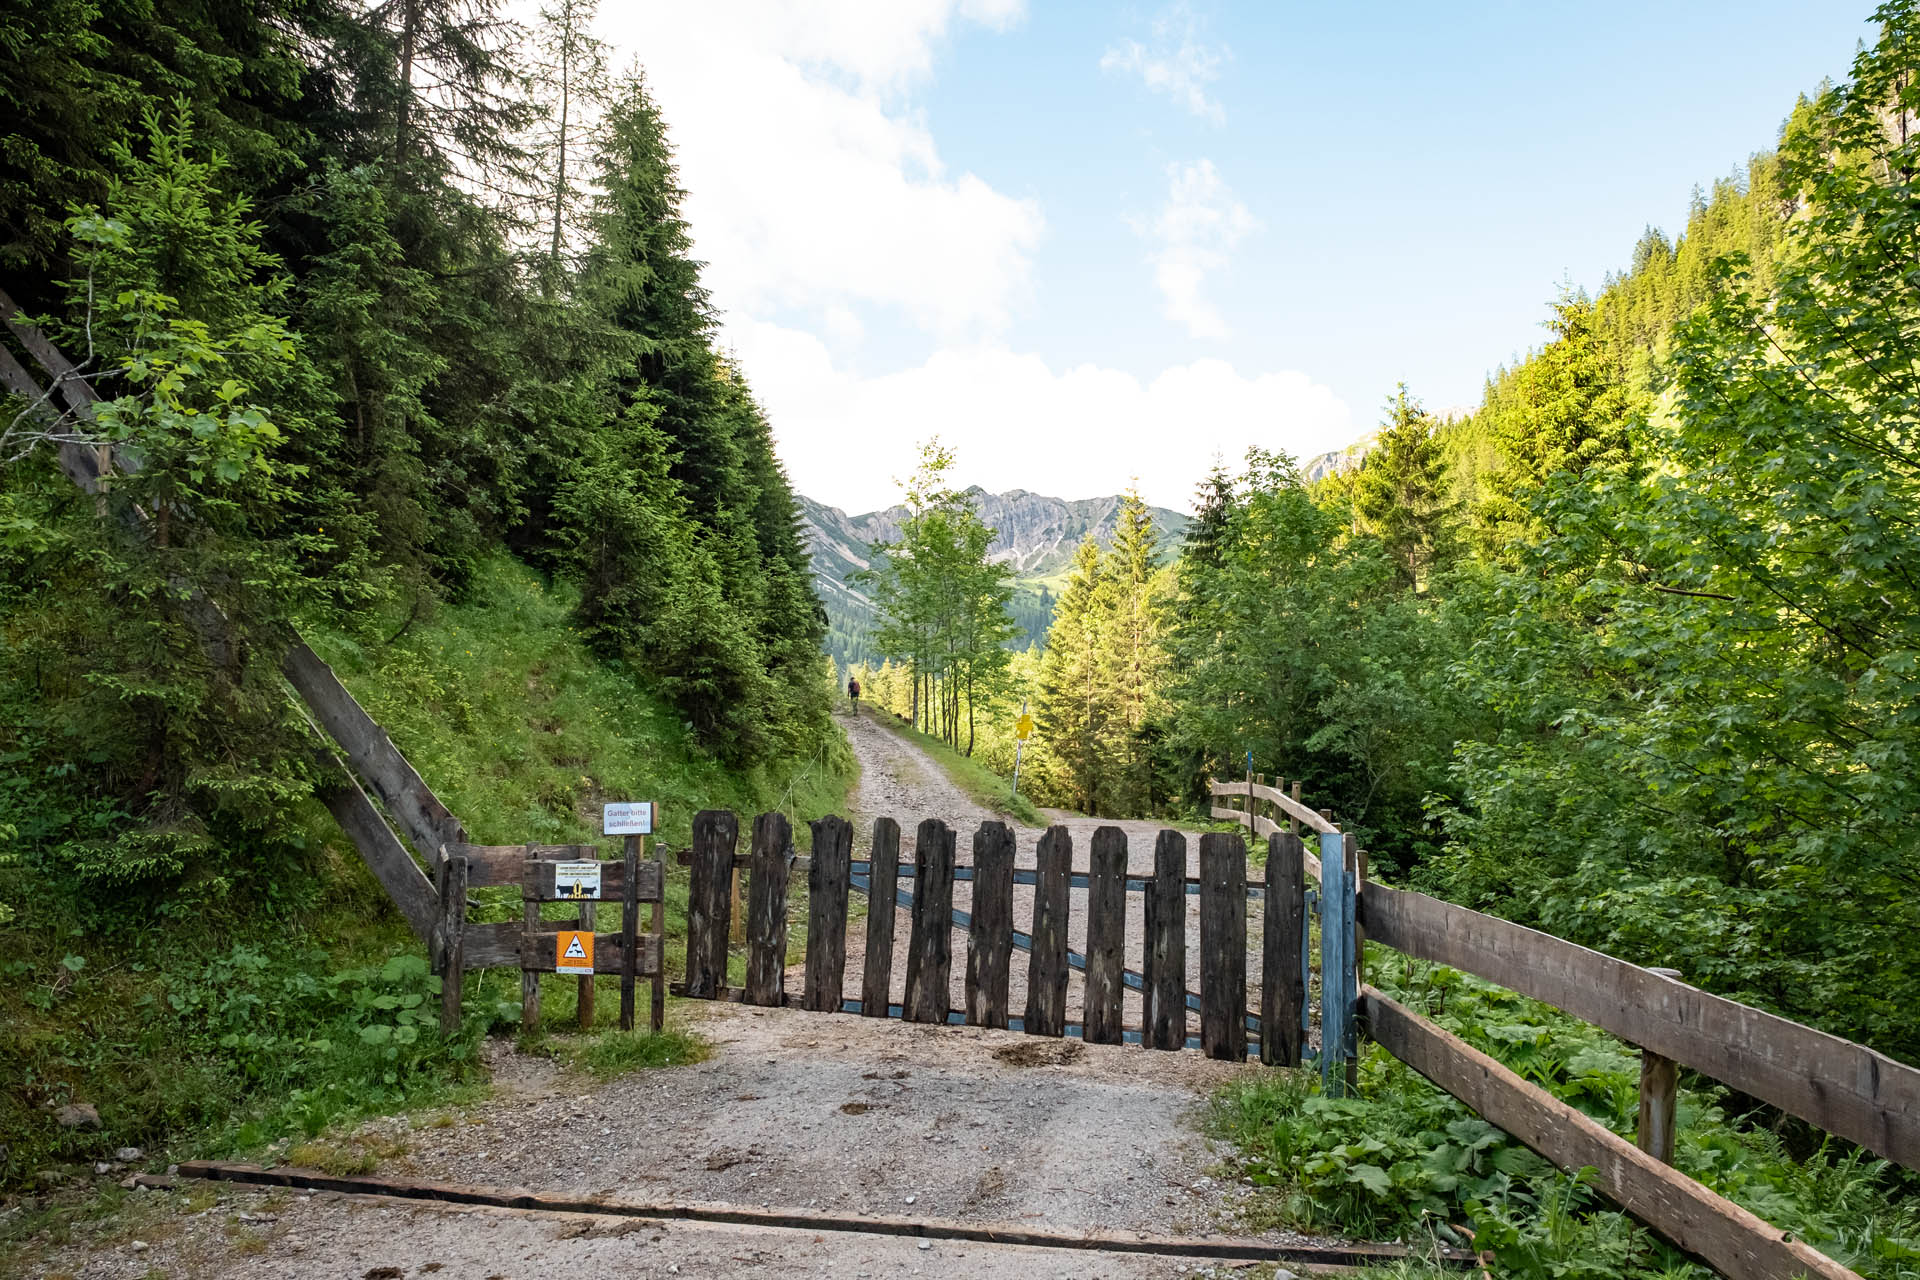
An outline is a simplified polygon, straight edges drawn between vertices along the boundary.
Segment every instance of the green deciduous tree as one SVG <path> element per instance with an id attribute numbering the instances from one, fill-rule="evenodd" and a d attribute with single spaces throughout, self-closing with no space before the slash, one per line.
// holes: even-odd
<path id="1" fill-rule="evenodd" d="M 1450 889 L 1637 960 L 1673 964 L 1695 980 L 1912 1056 L 1920 1049 L 1911 943 L 1920 874 L 1920 795 L 1914 765 L 1920 754 L 1920 584 L 1920 448 L 1910 336 L 1920 318 L 1909 276 L 1920 238 L 1919 146 L 1888 123 L 1920 107 L 1920 23 L 1910 2 L 1882 7 L 1883 40 L 1857 60 L 1853 82 L 1797 116 L 1781 150 L 1782 179 L 1802 203 L 1766 285 L 1743 255 L 1715 267 L 1712 296 L 1672 337 L 1672 393 L 1635 437 L 1626 457 L 1547 479 L 1534 505 L 1542 537 L 1500 582 L 1469 678 L 1521 732 L 1463 747 L 1446 880 Z"/>
<path id="2" fill-rule="evenodd" d="M 1013 591 L 1006 567 L 987 558 L 995 532 L 981 520 L 970 493 L 952 488 L 947 478 L 955 457 L 935 439 L 922 447 L 919 467 L 904 485 L 907 513 L 896 541 L 874 545 L 875 567 L 860 576 L 872 586 L 880 620 L 873 642 L 882 653 L 905 660 L 913 684 L 908 714 L 930 732 L 971 754 L 976 737 L 976 709 L 998 690 L 1016 628 L 1007 607 Z"/>

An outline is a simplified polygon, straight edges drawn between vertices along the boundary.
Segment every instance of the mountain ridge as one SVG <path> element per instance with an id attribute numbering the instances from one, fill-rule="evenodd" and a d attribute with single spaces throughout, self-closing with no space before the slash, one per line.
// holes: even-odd
<path id="1" fill-rule="evenodd" d="M 1015 613 L 1031 643 L 1043 637 L 1051 611 L 1053 589 L 1068 570 L 1076 547 L 1090 533 L 1102 547 L 1111 545 L 1123 494 L 1068 501 L 1018 488 L 995 494 L 974 485 L 965 491 L 996 536 L 988 551 L 990 561 L 1009 564 L 1016 580 Z M 871 544 L 896 540 L 909 510 L 902 504 L 854 515 L 797 493 L 796 498 L 817 592 L 829 618 L 828 652 L 842 665 L 877 657 L 866 650 L 875 619 L 873 600 L 866 587 L 848 578 L 872 565 Z M 1177 552 L 1190 517 L 1165 508 L 1149 507 L 1165 555 Z"/>

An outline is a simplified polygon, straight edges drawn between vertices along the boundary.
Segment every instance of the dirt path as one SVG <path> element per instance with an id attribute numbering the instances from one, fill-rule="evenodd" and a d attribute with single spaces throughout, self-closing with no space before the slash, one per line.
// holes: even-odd
<path id="1" fill-rule="evenodd" d="M 1203 1235 L 1222 1230 L 1238 1190 L 1209 1176 L 1217 1158 L 1194 1124 L 1209 1090 L 1253 1068 L 1131 1046 L 1091 1046 L 1003 1032 L 700 1002 L 674 1005 L 714 1047 L 708 1061 L 596 1082 L 490 1042 L 494 1095 L 478 1106 L 362 1127 L 387 1150 L 380 1173 L 448 1182 L 670 1201 L 920 1216 L 1071 1231 L 1093 1229 Z M 1204 1263 L 887 1237 L 464 1209 L 324 1194 L 306 1197 L 194 1183 L 172 1192 L 137 1192 L 126 1212 L 50 1256 L 40 1274 L 81 1278 L 165 1276 L 519 1280 L 541 1277 L 835 1275 L 1179 1277 L 1211 1273 Z M 983 812 L 920 751 L 876 725 L 846 724 L 864 771 L 855 799 L 856 856 L 864 856 L 873 815 L 897 816 L 908 838 L 920 817 L 942 817 L 959 832 L 964 860 Z M 1126 822 L 1135 870 L 1151 862 L 1153 824 Z M 1097 822 L 1067 818 L 1080 869 Z M 1015 952 L 1015 1010 L 1024 1007 L 1025 954 Z M 1020 830 L 1020 865 L 1032 866 L 1035 829 Z M 1032 889 L 1016 888 L 1016 921 L 1029 918 Z M 966 952 L 955 938 L 956 1007 Z"/>
<path id="2" fill-rule="evenodd" d="M 447 1182 L 664 1201 L 920 1216 L 1061 1230 L 1099 1229 L 1206 1236 L 1219 1230 L 1237 1189 L 1209 1176 L 1215 1158 L 1192 1124 L 1207 1091 L 1246 1069 L 1181 1054 L 1033 1039 L 1014 1033 L 703 1003 L 683 1006 L 715 1049 L 708 1061 L 595 1083 L 493 1044 L 494 1098 L 470 1110 L 363 1125 L 357 1139 L 389 1153 L 379 1173 Z M 138 1192 L 127 1214 L 51 1256 L 37 1275 L 97 1278 L 164 1276 L 327 1278 L 458 1276 L 486 1280 L 537 1280 L 541 1277 L 839 1275 L 1187 1277 L 1208 1272 L 1206 1265 L 1166 1258 L 1077 1253 L 940 1241 L 698 1225 L 676 1221 L 567 1217 L 189 1184 L 174 1192 Z"/>
<path id="3" fill-rule="evenodd" d="M 953 784 L 929 754 L 874 719 L 871 710 L 858 718 L 840 718 L 863 772 L 852 800 L 855 859 L 868 856 L 873 818 L 889 815 L 901 825 L 901 863 L 911 860 L 915 827 L 924 818 L 943 819 L 956 833 L 956 861 L 971 863 L 973 834 L 984 820 L 1006 821 L 1017 832 L 1016 867 L 1033 869 L 1040 830 L 978 804 Z M 1152 876 L 1155 840 L 1166 824 L 1160 821 L 1096 819 L 1048 809 L 1047 814 L 1070 832 L 1074 872 L 1088 871 L 1093 833 L 1102 826 L 1116 826 L 1128 835 L 1128 874 Z M 1144 917 L 1139 895 L 1129 895 L 1125 951 L 1127 968 L 1141 971 L 1145 944 Z M 897 910 L 890 1001 L 903 1000 L 910 924 L 906 910 Z M 1262 916 L 1258 902 L 1248 903 L 1248 966 L 1250 999 L 1258 992 Z M 1197 988 L 1197 959 L 1200 953 L 1198 896 L 1187 898 L 1188 989 Z M 1016 1017 L 1026 1008 L 1028 953 L 1014 951 L 1008 1009 Z M 848 937 L 847 996 L 857 998 L 865 950 L 864 930 L 854 927 Z M 954 930 L 951 1004 L 964 1009 L 966 933 Z M 1073 889 L 1068 946 L 1084 953 L 1086 942 L 1086 889 Z M 1034 886 L 1013 886 L 1014 928 L 1025 931 L 1032 921 Z M 1124 995 L 1124 1024 L 1139 1027 L 1144 1017 L 1140 993 L 1128 989 Z M 1068 984 L 1068 1019 L 1078 1021 L 1083 1007 L 1083 986 L 1077 970 Z M 954 885 L 954 908 L 971 911 L 973 882 L 961 880 Z M 1198 875 L 1198 833 L 1187 834 L 1188 875 Z M 1189 1034 L 1198 1034 L 1198 1013 L 1189 1013 Z"/>

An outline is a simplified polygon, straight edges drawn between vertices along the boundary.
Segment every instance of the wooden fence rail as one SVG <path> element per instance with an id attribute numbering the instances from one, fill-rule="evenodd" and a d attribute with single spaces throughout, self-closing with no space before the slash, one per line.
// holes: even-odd
<path id="1" fill-rule="evenodd" d="M 1365 860 L 1327 815 L 1251 775 L 1243 781 L 1209 781 L 1210 795 L 1245 805 L 1215 804 L 1211 812 L 1260 832 L 1302 827 L 1321 833 L 1322 859 L 1307 858 L 1306 871 L 1321 881 L 1323 1070 L 1357 1049 L 1344 1040 L 1356 1017 L 1374 1041 L 1562 1169 L 1593 1169 L 1595 1186 L 1677 1246 L 1735 1278 L 1848 1277 L 1855 1273 L 1669 1167 L 1672 1093 L 1677 1065 L 1683 1064 L 1910 1168 L 1920 1168 L 1920 1071 L 1870 1049 L 1688 986 L 1674 972 L 1636 966 L 1523 926 L 1366 879 Z M 1643 1050 L 1641 1146 L 1628 1142 L 1377 991 L 1358 978 L 1366 940 L 1482 977 L 1601 1027 Z"/>
<path id="2" fill-rule="evenodd" d="M 1687 985 L 1665 972 L 1639 966 L 1502 919 L 1371 880 L 1343 891 L 1357 895 L 1357 921 L 1368 939 L 1418 958 L 1448 965 L 1546 1003 L 1620 1037 L 1657 1058 L 1679 1063 L 1909 1168 L 1920 1169 L 1920 1071 L 1863 1046 Z M 1212 781 L 1211 794 L 1272 804 L 1283 815 L 1317 831 L 1338 830 L 1330 820 L 1261 781 Z M 1214 814 L 1260 825 L 1274 823 L 1250 809 L 1216 807 Z M 1308 874 L 1319 878 L 1318 860 L 1308 857 Z"/>
<path id="3" fill-rule="evenodd" d="M 1528 928 L 1419 894 L 1368 882 L 1361 892 L 1361 911 L 1369 939 L 1413 956 L 1457 968 L 1551 1005 L 1663 1057 L 1669 1058 L 1910 1168 L 1920 1168 L 1920 1071 L 1865 1047 L 1689 986 L 1672 978 Z"/>

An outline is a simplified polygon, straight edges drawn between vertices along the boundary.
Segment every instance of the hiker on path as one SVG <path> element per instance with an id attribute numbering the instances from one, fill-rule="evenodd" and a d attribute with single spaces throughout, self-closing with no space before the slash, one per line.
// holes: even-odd
<path id="1" fill-rule="evenodd" d="M 858 713 L 858 705 L 861 689 L 859 682 L 856 677 L 850 677 L 847 686 L 847 692 L 852 702 L 852 713 L 857 719 Z"/>

